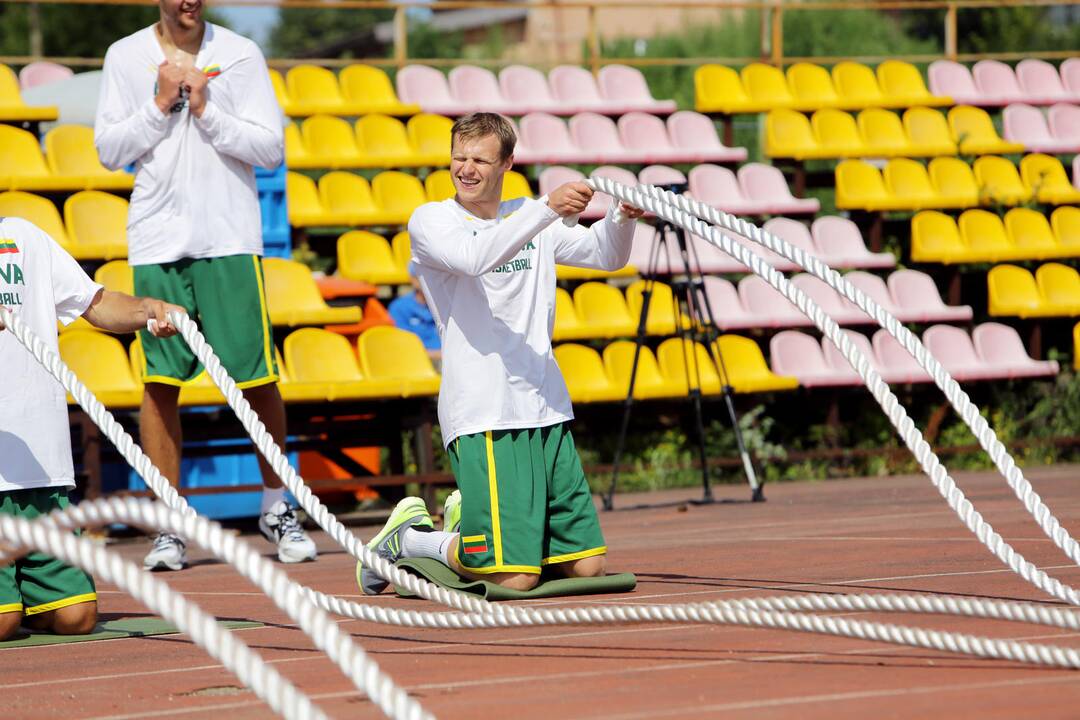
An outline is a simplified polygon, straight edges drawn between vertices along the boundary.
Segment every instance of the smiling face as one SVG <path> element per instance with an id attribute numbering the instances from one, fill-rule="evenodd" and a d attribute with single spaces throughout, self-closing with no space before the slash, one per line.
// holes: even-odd
<path id="1" fill-rule="evenodd" d="M 159 6 L 162 19 L 169 25 L 187 31 L 196 30 L 202 23 L 202 16 L 203 4 L 202 0 L 159 0 Z"/>
<path id="2" fill-rule="evenodd" d="M 478 136 L 455 136 L 452 143 L 450 171 L 459 203 L 472 211 L 493 217 L 501 199 L 503 175 L 512 166 L 513 156 L 501 158 L 501 142 L 496 134 Z"/>

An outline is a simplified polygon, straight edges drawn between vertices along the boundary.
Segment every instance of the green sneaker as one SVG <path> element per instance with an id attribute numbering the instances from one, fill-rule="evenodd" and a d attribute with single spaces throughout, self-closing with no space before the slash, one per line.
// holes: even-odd
<path id="1" fill-rule="evenodd" d="M 459 490 L 455 490 L 445 499 L 443 507 L 443 531 L 453 533 L 459 532 L 461 517 L 461 494 Z"/>
<path id="2" fill-rule="evenodd" d="M 402 556 L 401 536 L 407 528 L 418 526 L 424 526 L 433 529 L 433 523 L 423 500 L 418 497 L 407 497 L 398 503 L 384 527 L 366 546 L 379 556 L 392 564 L 397 562 Z M 389 585 L 388 581 L 358 562 L 357 567 L 357 582 L 363 592 L 369 595 L 378 595 Z"/>

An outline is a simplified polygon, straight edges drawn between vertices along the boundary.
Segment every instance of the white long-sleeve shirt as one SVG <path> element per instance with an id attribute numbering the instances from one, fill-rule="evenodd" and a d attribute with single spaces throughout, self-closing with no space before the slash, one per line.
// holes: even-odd
<path id="1" fill-rule="evenodd" d="M 113 169 L 136 163 L 135 185 L 131 198 L 128 222 L 129 264 L 138 265 L 170 262 L 183 258 L 216 257 L 239 254 L 262 254 L 261 215 L 252 165 L 274 168 L 284 159 L 282 117 L 261 52 L 252 41 L 222 27 L 208 23 L 194 64 L 209 75 L 206 106 L 200 119 L 190 114 L 186 102 L 180 110 L 164 115 L 154 102 L 159 66 L 166 58 L 151 26 L 115 42 L 107 51 L 95 127 L 95 143 L 103 165 Z"/>
<path id="2" fill-rule="evenodd" d="M 439 399 L 439 420 L 446 445 L 458 436 L 484 431 L 545 427 L 574 417 L 568 391 L 551 349 L 555 309 L 555 263 L 610 271 L 624 267 L 630 256 L 635 222 L 615 223 L 610 215 L 588 229 L 578 226 L 567 228 L 544 202 L 524 198 L 501 203 L 496 219 L 478 219 L 452 199 L 419 207 L 409 221 L 413 269 L 421 283 L 442 338 L 442 383 Z"/>

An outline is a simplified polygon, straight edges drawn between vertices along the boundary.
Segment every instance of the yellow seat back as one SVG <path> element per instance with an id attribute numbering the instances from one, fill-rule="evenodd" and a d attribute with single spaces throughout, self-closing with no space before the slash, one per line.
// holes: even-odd
<path id="1" fill-rule="evenodd" d="M 292 106 L 292 100 L 287 89 L 285 79 L 277 69 L 269 68 L 269 75 L 274 92 L 278 103 L 282 110 L 288 112 Z"/>
<path id="2" fill-rule="evenodd" d="M 356 158 L 360 152 L 353 129 L 347 121 L 339 117 L 328 115 L 315 115 L 303 120 L 301 131 L 302 137 L 309 154 L 322 158 L 337 160 Z"/>
<path id="3" fill-rule="evenodd" d="M 646 346 L 642 345 L 634 378 L 634 397 L 641 398 L 668 396 L 678 393 L 677 388 L 673 388 L 662 376 L 653 352 Z M 623 396 L 628 394 L 635 353 L 635 342 L 621 340 L 608 344 L 603 350 L 603 361 L 608 377 Z"/>
<path id="4" fill-rule="evenodd" d="M 643 286 L 637 287 L 634 292 L 638 304 L 636 312 L 632 314 L 622 293 L 615 287 L 602 282 L 584 282 L 575 290 L 573 303 L 578 316 L 585 325 L 599 328 L 610 327 L 637 327 L 637 315 L 640 311 L 641 293 Z M 666 285 L 667 292 L 657 290 L 657 283 L 650 305 L 650 314 L 657 300 L 671 295 L 670 288 Z"/>
<path id="5" fill-rule="evenodd" d="M 454 122 L 448 118 L 433 114 L 421 113 L 410 118 L 407 124 L 407 131 L 411 142 L 416 151 L 422 155 L 437 156 L 444 159 L 441 164 L 448 164 L 450 159 L 451 143 L 451 129 Z"/>
<path id="6" fill-rule="evenodd" d="M 775 67 L 761 63 L 752 63 L 742 68 L 740 74 L 745 90 L 752 100 L 776 108 L 789 107 L 795 102 L 782 71 Z"/>
<path id="7" fill-rule="evenodd" d="M 262 263 L 264 275 L 265 289 L 269 313 L 274 324 L 282 324 L 281 319 L 292 311 L 317 310 L 326 310 L 327 306 L 320 293 L 309 268 L 301 263 L 283 258 L 265 258 Z"/>
<path id="8" fill-rule="evenodd" d="M 886 99 L 882 92 L 873 70 L 864 64 L 850 61 L 843 61 L 834 66 L 831 72 L 833 83 L 837 93 L 841 100 L 849 105 L 867 108 L 880 107 L 886 103 Z"/>
<path id="9" fill-rule="evenodd" d="M 1007 251 L 1013 249 L 1005 229 L 1004 224 L 998 215 L 981 209 L 972 209 L 962 213 L 958 222 L 959 231 L 966 245 L 976 252 L 982 253 Z"/>
<path id="10" fill-rule="evenodd" d="M 829 73 L 825 68 L 812 63 L 798 62 L 789 67 L 786 74 L 789 87 L 799 103 L 803 105 L 812 105 L 820 107 L 829 107 L 839 103 L 839 99 Z"/>
<path id="11" fill-rule="evenodd" d="M 951 109 L 948 113 L 948 122 L 954 141 L 963 148 L 966 143 L 978 144 L 983 143 L 994 143 L 1002 141 L 988 113 L 981 108 L 970 106 L 958 106 Z"/>
<path id="12" fill-rule="evenodd" d="M 59 213 L 55 205 L 49 200 L 41 196 L 19 191 L 0 192 L 0 216 L 20 217 L 32 223 L 48 234 L 61 245 L 68 246 L 70 242 Z"/>
<path id="13" fill-rule="evenodd" d="M 347 101 L 378 106 L 387 106 L 399 104 L 399 100 L 388 76 L 385 71 L 375 66 L 363 64 L 355 64 L 344 67 L 339 76 L 338 81 L 342 94 Z"/>
<path id="14" fill-rule="evenodd" d="M 727 383 L 737 392 L 761 392 L 796 388 L 799 384 L 795 378 L 776 375 L 769 368 L 760 349 L 754 340 L 736 335 L 723 335 L 716 340 L 719 351 L 723 358 L 724 364 L 720 379 L 724 381 L 723 370 L 727 371 Z"/>
<path id="15" fill-rule="evenodd" d="M 284 137 L 285 159 L 287 166 L 304 167 L 310 167 L 313 163 L 311 156 L 304 142 L 299 125 L 293 121 L 284 127 Z"/>
<path id="16" fill-rule="evenodd" d="M 291 333 L 285 338 L 284 345 L 285 360 L 292 380 L 296 382 L 310 382 L 325 383 L 348 382 L 363 380 L 357 357 L 345 336 L 319 328 L 302 328 Z"/>
<path id="17" fill-rule="evenodd" d="M 1074 207 L 1060 207 L 1053 211 L 1051 218 L 1052 226 L 1056 239 L 1062 246 L 1073 247 L 1080 246 L 1080 208 Z"/>
<path id="18" fill-rule="evenodd" d="M 361 371 L 366 377 L 374 379 L 429 379 L 438 377 L 420 338 L 415 334 L 396 327 L 378 326 L 367 330 L 360 335 L 357 342 Z"/>
<path id="19" fill-rule="evenodd" d="M 897 114 L 888 110 L 876 108 L 870 108 L 859 113 L 857 120 L 858 128 L 867 146 L 878 151 L 883 151 L 889 154 L 900 154 L 911 150 L 911 146 L 901 120 Z M 862 66 L 868 72 L 869 68 Z"/>
<path id="20" fill-rule="evenodd" d="M 1039 308 L 1041 300 L 1035 279 L 1028 270 L 1014 265 L 1003 264 L 994 267 L 987 273 L 988 297 L 988 313 L 993 316 L 1014 315 L 1022 315 Z"/>
<path id="21" fill-rule="evenodd" d="M 67 228 L 72 245 L 126 245 L 126 230 L 129 206 L 128 201 L 115 195 L 98 191 L 81 191 L 70 196 L 64 204 L 64 214 Z"/>
<path id="22" fill-rule="evenodd" d="M 697 67 L 694 74 L 695 92 L 695 108 L 700 112 L 709 112 L 719 108 L 733 105 L 749 103 L 750 99 L 743 86 L 738 74 L 733 68 L 716 64 L 708 64 Z"/>
<path id="23" fill-rule="evenodd" d="M 385 211 L 402 213 L 407 215 L 428 201 L 423 186 L 415 176 L 396 171 L 385 171 L 378 174 L 371 183 L 372 193 L 376 206 Z"/>
<path id="24" fill-rule="evenodd" d="M 534 197 L 528 181 L 522 173 L 513 170 L 509 170 L 504 174 L 501 200 L 506 201 L 523 197 L 530 198 Z"/>
<path id="25" fill-rule="evenodd" d="M 312 65 L 298 65 L 289 69 L 286 76 L 286 83 L 289 96 L 295 102 L 300 103 L 323 104 L 339 104 L 343 101 L 337 79 L 333 72 L 325 68 Z"/>
<path id="26" fill-rule="evenodd" d="M 565 380 L 572 400 L 576 402 L 583 402 L 598 394 L 612 399 L 618 394 L 604 367 L 604 363 L 597 351 L 586 346 L 572 343 L 564 343 L 554 347 L 554 356 Z"/>
<path id="27" fill-rule="evenodd" d="M 791 157 L 814 151 L 818 145 L 809 121 L 803 113 L 781 108 L 770 111 L 766 117 L 766 141 L 765 154 L 771 157 Z"/>
<path id="28" fill-rule="evenodd" d="M 427 175 L 424 182 L 426 195 L 429 201 L 438 202 L 454 197 L 456 190 L 449 170 L 441 169 L 432 172 Z"/>
<path id="29" fill-rule="evenodd" d="M 94 281 L 111 291 L 120 292 L 130 295 L 134 295 L 133 271 L 125 260 L 113 260 L 102 265 L 95 271 Z"/>
<path id="30" fill-rule="evenodd" d="M 375 203 L 371 187 L 367 180 L 363 177 L 354 173 L 345 171 L 334 171 L 324 175 L 319 179 L 318 190 L 320 203 L 325 210 L 332 213 L 374 211 Z"/>
<path id="31" fill-rule="evenodd" d="M 821 147 L 837 157 L 843 157 L 861 155 L 865 147 L 854 118 L 849 113 L 834 109 L 822 109 L 813 114 L 811 122 L 817 140 Z"/>
<path id="32" fill-rule="evenodd" d="M 911 229 L 912 259 L 918 261 L 947 261 L 954 260 L 966 252 L 967 247 L 961 236 L 958 226 L 951 216 L 937 211 L 922 211 L 913 216 Z"/>
<path id="33" fill-rule="evenodd" d="M 877 168 L 870 164 L 860 160 L 845 160 L 838 163 L 835 171 L 836 185 L 836 204 L 838 208 L 857 208 L 869 202 L 886 200 L 889 196 L 881 175 Z"/>
<path id="34" fill-rule="evenodd" d="M 60 356 L 82 382 L 95 394 L 106 392 L 136 392 L 140 390 L 140 383 L 136 381 L 127 355 L 121 342 L 111 335 L 93 330 L 71 330 L 60 334 L 58 343 Z"/>
<path id="35" fill-rule="evenodd" d="M 394 235 L 391 242 L 392 249 L 395 261 L 400 269 L 407 270 L 411 261 L 411 240 L 407 230 L 403 230 Z"/>
<path id="36" fill-rule="evenodd" d="M 1020 173 L 1023 183 L 1033 191 L 1062 190 L 1075 191 L 1060 160 L 1055 157 L 1040 153 L 1033 153 L 1023 157 L 1020 162 Z"/>
<path id="37" fill-rule="evenodd" d="M 698 388 L 705 394 L 718 394 L 721 389 L 720 375 L 716 365 L 708 350 L 704 345 L 681 338 L 669 338 L 661 343 L 657 349 L 656 355 L 661 374 L 671 383 L 683 392 L 688 392 L 691 387 Z M 690 345 L 694 346 L 691 353 Z"/>
<path id="38" fill-rule="evenodd" d="M 1060 263 L 1045 263 L 1036 270 L 1035 279 L 1043 298 L 1051 304 L 1076 306 L 1080 305 L 1080 274 L 1076 269 Z"/>
<path id="39" fill-rule="evenodd" d="M 290 224 L 295 225 L 308 224 L 302 220 L 321 216 L 324 211 L 315 182 L 310 178 L 299 173 L 288 171 L 286 177 L 286 193 Z"/>
<path id="40" fill-rule="evenodd" d="M 921 73 L 915 66 L 910 63 L 894 60 L 888 60 L 877 66 L 876 73 L 880 89 L 885 96 L 910 102 L 925 98 L 931 97 Z"/>
<path id="41" fill-rule="evenodd" d="M 381 236 L 365 230 L 353 230 L 340 235 L 337 244 L 338 273 L 349 279 L 374 282 L 378 282 L 377 276 L 391 274 L 395 275 L 400 274 L 400 269 L 386 240 Z"/>
<path id="42" fill-rule="evenodd" d="M 905 111 L 903 115 L 903 124 L 908 136 L 913 144 L 923 146 L 940 147 L 944 149 L 951 148 L 954 153 L 957 146 L 952 136 L 947 119 L 941 112 L 932 108 L 920 107 L 914 107 Z"/>
<path id="43" fill-rule="evenodd" d="M 895 158 L 888 162 L 883 173 L 886 188 L 895 196 L 916 205 L 923 204 L 933 199 L 936 195 L 925 167 L 917 161 L 907 158 Z"/>
<path id="44" fill-rule="evenodd" d="M 571 338 L 579 338 L 586 335 L 585 327 L 577 313 L 572 298 L 567 290 L 557 287 L 555 293 L 555 311 L 553 339 Z"/>
<path id="45" fill-rule="evenodd" d="M 382 114 L 368 114 L 357 120 L 355 126 L 358 143 L 366 154 L 377 156 L 410 156 L 415 154 L 409 140 L 405 125 L 398 119 Z"/>
<path id="46" fill-rule="evenodd" d="M 10 108 L 15 107 L 27 107 L 21 97 L 18 78 L 14 71 L 8 65 L 0 63 L 0 107 Z"/>
<path id="47" fill-rule="evenodd" d="M 1012 162 L 1005 158 L 997 156 L 983 156 L 976 159 L 973 165 L 973 170 L 975 178 L 980 190 L 980 194 L 984 199 L 1005 204 L 1014 203 L 1019 197 L 1026 197 L 1031 193 L 1021 179 L 1016 167 Z"/>
<path id="48" fill-rule="evenodd" d="M 40 177 L 52 175 L 48 169 L 40 146 L 36 137 L 28 131 L 8 125 L 0 125 L 0 177 Z"/>
<path id="49" fill-rule="evenodd" d="M 665 335 L 674 333 L 678 319 L 681 317 L 678 305 L 670 286 L 663 283 L 654 282 L 646 319 L 646 330 L 648 334 Z M 626 288 L 626 304 L 631 318 L 640 318 L 643 302 L 643 294 L 646 287 L 646 280 L 637 280 Z M 579 312 L 585 321 L 590 322 L 582 313 L 582 309 L 579 305 Z"/>
<path id="50" fill-rule="evenodd" d="M 80 125 L 61 125 L 50 130 L 45 137 L 46 156 L 49 167 L 54 174 L 63 175 L 104 175 L 110 172 L 101 163 L 94 142 L 94 129 Z"/>
<path id="51" fill-rule="evenodd" d="M 1047 251 L 1052 250 L 1056 245 L 1056 241 L 1048 219 L 1043 213 L 1029 208 L 1013 208 L 1006 213 L 1004 221 L 1006 232 L 1014 244 L 1019 248 L 1026 248 L 1032 251 L 1031 259 L 1035 259 L 1040 250 Z"/>
<path id="52" fill-rule="evenodd" d="M 954 157 L 939 157 L 931 160 L 927 167 L 931 181 L 937 191 L 943 194 L 952 196 L 963 195 L 969 195 L 977 199 L 979 194 L 979 189 L 972 168 L 964 161 Z"/>

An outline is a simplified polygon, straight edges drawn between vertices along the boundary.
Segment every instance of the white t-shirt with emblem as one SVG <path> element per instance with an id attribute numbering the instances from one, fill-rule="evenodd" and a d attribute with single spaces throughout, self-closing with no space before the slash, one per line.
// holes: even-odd
<path id="1" fill-rule="evenodd" d="M 413 270 L 422 284 L 442 339 L 442 383 L 439 398 L 439 419 L 445 444 L 459 436 L 486 431 L 545 427 L 574 417 L 568 391 L 552 352 L 551 339 L 555 313 L 556 263 L 611 271 L 623 267 L 629 259 L 634 231 L 634 222 L 615 223 L 611 214 L 588 229 L 580 226 L 568 228 L 543 201 L 520 199 L 501 203 L 496 219 L 477 219 L 453 199 L 423 205 L 414 212 L 409 223 Z"/>
<path id="2" fill-rule="evenodd" d="M 154 102 L 159 66 L 166 58 L 151 25 L 114 43 L 107 51 L 95 125 L 95 143 L 103 164 L 113 170 L 135 162 L 136 170 L 128 220 L 129 264 L 136 265 L 166 263 L 180 259 L 263 253 L 261 217 L 253 166 L 275 167 L 283 161 L 283 117 L 271 85 L 265 60 L 255 43 L 225 28 L 208 23 L 194 65 L 208 74 L 207 104 L 200 119 L 190 114 L 186 102 L 178 103 L 175 111 L 164 115 Z"/>
<path id="3" fill-rule="evenodd" d="M 0 360 L 4 376 L 0 384 L 0 492 L 33 488 L 75 486 L 65 389 L 8 330 L 0 332 Z M 7 217 L 0 219 L 0 304 L 11 310 L 54 352 L 58 351 L 57 322 L 69 324 L 85 312 L 101 288 L 88 277 L 75 260 L 46 233 L 25 220 Z"/>

